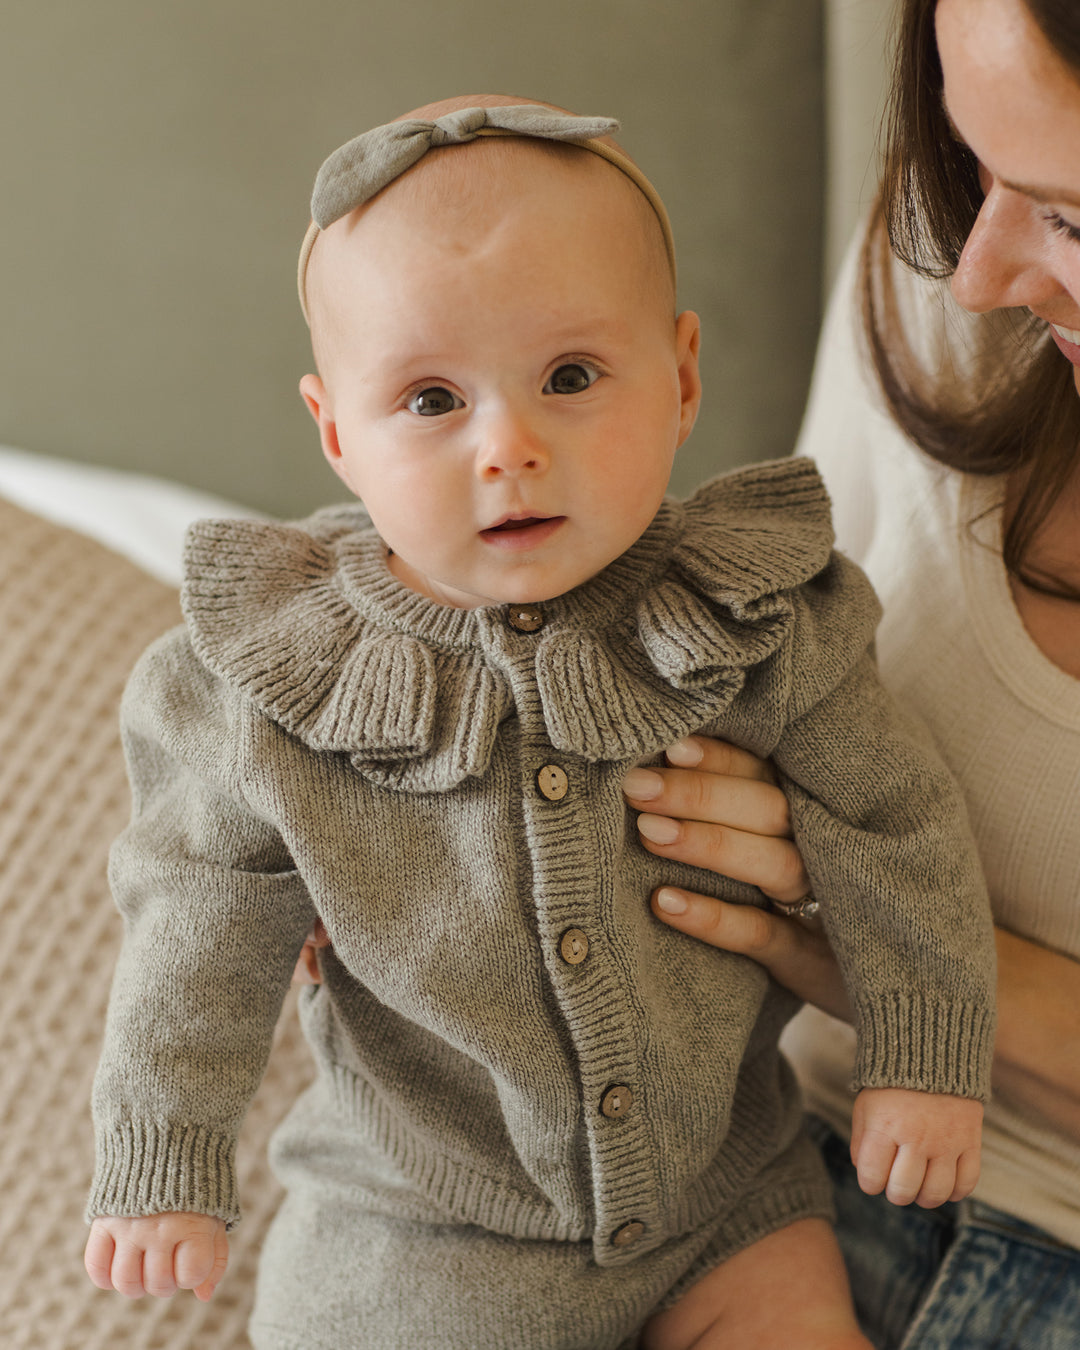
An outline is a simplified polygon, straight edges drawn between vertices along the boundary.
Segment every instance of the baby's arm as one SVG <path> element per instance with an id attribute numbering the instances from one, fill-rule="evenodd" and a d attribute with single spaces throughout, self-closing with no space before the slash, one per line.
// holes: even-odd
<path id="1" fill-rule="evenodd" d="M 314 918 L 311 899 L 274 821 L 248 799 L 257 776 L 243 767 L 247 711 L 198 663 L 181 629 L 154 645 L 137 666 L 125 694 L 122 723 L 132 785 L 133 818 L 110 854 L 110 879 L 125 925 L 93 1097 L 98 1162 L 87 1208 L 88 1218 L 172 1212 L 219 1215 L 226 1223 L 240 1216 L 234 1161 L 237 1130 L 267 1064 L 273 1032 L 299 950 Z"/>
<path id="2" fill-rule="evenodd" d="M 925 1209 L 961 1199 L 971 1192 L 979 1176 L 983 1106 L 978 1100 L 897 1088 L 864 1088 L 855 1100 L 852 1122 L 851 1157 L 856 1168 L 861 1189 L 870 1195 L 884 1191 L 890 1202 L 903 1206 L 914 1201 Z"/>
<path id="3" fill-rule="evenodd" d="M 225 1224 L 221 1219 L 205 1214 L 172 1212 L 139 1217 L 100 1216 L 93 1221 L 85 1250 L 84 1263 L 92 1282 L 101 1289 L 114 1289 L 132 1300 L 146 1294 L 167 1298 L 181 1289 L 192 1289 L 199 1300 L 208 1301 L 224 1273 L 229 1255 Z"/>

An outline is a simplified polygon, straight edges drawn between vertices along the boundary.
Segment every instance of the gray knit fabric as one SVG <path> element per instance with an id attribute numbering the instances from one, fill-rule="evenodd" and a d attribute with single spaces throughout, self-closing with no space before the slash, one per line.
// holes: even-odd
<path id="1" fill-rule="evenodd" d="M 753 962 L 688 940 L 652 919 L 647 896 L 663 880 L 757 904 L 757 891 L 642 850 L 618 786 L 629 765 L 660 762 L 664 746 L 692 730 L 720 735 L 774 760 L 791 801 L 796 836 L 848 981 L 859 1029 L 858 1082 L 985 1097 L 993 1035 L 993 939 L 981 876 L 957 793 L 944 770 L 879 687 L 869 653 L 878 607 L 861 573 L 831 549 L 828 499 L 810 462 L 785 460 L 717 479 L 684 504 L 666 503 L 640 542 L 596 578 L 543 606 L 543 626 L 519 632 L 502 607 L 450 610 L 402 587 L 385 566 L 385 548 L 352 507 L 329 510 L 300 526 L 205 522 L 189 536 L 186 625 L 150 649 L 125 695 L 124 728 L 135 802 L 132 824 L 113 849 L 113 886 L 127 926 L 94 1097 L 99 1163 L 89 1213 L 194 1209 L 237 1218 L 232 1156 L 236 1125 L 258 1080 L 291 967 L 315 913 L 323 918 L 334 945 L 301 1012 L 321 1073 L 278 1145 L 297 1229 L 276 1225 L 265 1281 L 300 1301 L 297 1328 L 327 1300 L 360 1308 L 402 1253 L 389 1239 L 350 1252 L 344 1212 L 448 1234 L 448 1226 L 588 1253 L 588 1270 L 622 1272 L 628 1309 L 587 1344 L 617 1346 L 656 1301 L 649 1276 L 680 1249 L 686 1271 L 707 1247 L 715 1257 L 824 1204 L 820 1176 L 797 1147 L 800 1104 L 775 1044 L 794 1003 Z M 437 1313 L 422 1309 L 407 1344 L 489 1344 L 464 1335 L 450 1276 Z M 558 1309 L 558 1291 L 538 1289 L 557 1317 L 525 1345 L 580 1347 L 579 1309 Z M 271 1314 L 256 1346 L 353 1345 L 336 1334 L 298 1335 Z M 554 764 L 567 774 L 568 791 L 555 801 L 537 791 L 538 771 Z M 569 927 L 587 934 L 588 958 L 568 965 L 559 941 Z M 612 1119 L 600 1107 L 613 1084 L 630 1088 L 630 1108 Z M 613 1240 L 630 1221 L 643 1227 L 628 1247 Z M 336 1235 L 321 1256 L 310 1232 Z"/>

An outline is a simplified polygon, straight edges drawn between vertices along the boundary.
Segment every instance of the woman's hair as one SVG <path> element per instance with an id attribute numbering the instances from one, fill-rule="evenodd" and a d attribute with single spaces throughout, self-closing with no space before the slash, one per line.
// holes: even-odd
<path id="1" fill-rule="evenodd" d="M 1080 406 L 1071 368 L 1048 337 L 1045 323 L 1024 310 L 1000 311 L 980 319 L 973 362 L 964 375 L 948 364 L 946 377 L 920 365 L 904 333 L 891 282 L 891 253 L 924 277 L 945 279 L 954 272 L 983 200 L 975 156 L 953 134 L 943 105 L 943 80 L 934 27 L 935 0 L 902 0 L 891 94 L 885 118 L 882 186 L 862 257 L 862 300 L 864 329 L 883 393 L 898 425 L 929 455 L 948 466 L 972 474 L 1009 474 L 1009 508 L 1003 550 L 1007 568 L 1038 588 L 1075 597 L 1076 591 L 1023 565 L 1032 540 L 1080 457 Z M 1075 0 L 1023 0 L 1033 19 L 1061 59 L 1080 75 L 1080 4 Z"/>

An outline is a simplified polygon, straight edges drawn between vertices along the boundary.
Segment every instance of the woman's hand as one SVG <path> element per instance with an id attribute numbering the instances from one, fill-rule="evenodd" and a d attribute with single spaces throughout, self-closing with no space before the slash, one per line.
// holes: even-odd
<path id="1" fill-rule="evenodd" d="M 298 985 L 316 985 L 321 983 L 321 974 L 318 964 L 318 951 L 330 945 L 330 940 L 322 921 L 317 919 L 313 925 L 295 967 L 291 983 Z"/>
<path id="2" fill-rule="evenodd" d="M 810 884 L 791 837 L 787 800 L 774 782 L 769 765 L 745 751 L 704 737 L 691 737 L 668 748 L 668 769 L 632 769 L 623 782 L 628 803 L 641 813 L 637 822 L 643 846 L 655 855 L 695 865 L 759 887 L 768 898 L 790 904 L 806 896 Z M 752 957 L 796 995 L 838 1017 L 850 1020 L 850 1009 L 837 964 L 823 932 L 814 924 L 751 906 L 728 903 L 671 887 L 660 887 L 651 897 L 654 914 L 668 925 L 719 948 Z"/>
<path id="3" fill-rule="evenodd" d="M 790 837 L 791 829 L 787 799 L 775 784 L 770 766 L 747 751 L 705 737 L 690 737 L 667 749 L 668 769 L 632 769 L 624 779 L 623 790 L 631 806 L 640 811 L 638 826 L 644 847 L 655 855 L 689 863 L 759 887 L 770 898 L 790 904 L 804 897 L 810 886 L 800 857 Z"/>

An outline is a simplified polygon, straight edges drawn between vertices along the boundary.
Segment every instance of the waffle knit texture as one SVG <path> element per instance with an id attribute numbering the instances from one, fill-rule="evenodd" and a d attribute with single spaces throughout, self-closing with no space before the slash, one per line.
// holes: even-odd
<path id="1" fill-rule="evenodd" d="M 205 522 L 188 537 L 185 627 L 151 648 L 126 691 L 123 722 L 134 795 L 133 822 L 114 848 L 111 877 L 127 928 L 94 1095 L 99 1160 L 89 1213 L 198 1209 L 235 1222 L 239 1207 L 231 1153 L 237 1124 L 259 1079 L 284 988 L 311 919 L 320 914 L 333 942 L 322 985 L 305 1000 L 304 1023 L 320 1066 L 327 1118 L 310 1120 L 311 1184 L 395 1197 L 399 1212 L 525 1239 L 589 1243 L 596 1267 L 628 1267 L 723 1213 L 735 1245 L 804 1211 L 817 1177 L 796 1166 L 748 1205 L 756 1177 L 783 1157 L 799 1131 L 799 1100 L 775 1046 L 794 1003 L 751 961 L 690 942 L 652 919 L 647 896 L 664 880 L 759 904 L 756 890 L 655 859 L 641 847 L 618 785 L 631 764 L 660 762 L 663 747 L 690 731 L 717 733 L 775 761 L 791 801 L 796 836 L 845 971 L 860 1030 L 859 1082 L 984 1097 L 993 1033 L 993 944 L 981 878 L 953 782 L 881 691 L 869 653 L 878 606 L 859 571 L 832 552 L 828 501 L 812 464 L 788 460 L 717 479 L 684 504 L 666 502 L 639 543 L 596 578 L 545 605 L 537 631 L 514 629 L 503 607 L 451 610 L 403 588 L 385 567 L 385 548 L 352 507 L 329 510 L 300 526 Z M 559 940 L 572 927 L 588 936 L 588 958 L 568 965 Z M 567 792 L 553 801 L 536 788 L 552 764 L 566 773 Z M 629 1088 L 631 1104 L 614 1119 L 600 1108 L 612 1085 Z M 627 1222 L 643 1225 L 634 1244 L 612 1242 Z M 305 1146 L 292 1135 L 292 1167 Z"/>
<path id="2" fill-rule="evenodd" d="M 267 1137 L 310 1076 L 310 1059 L 291 1006 L 279 1030 L 270 1067 L 246 1121 L 239 1154 L 247 1217 L 233 1242 L 229 1273 L 210 1305 L 185 1298 L 131 1302 L 93 1288 L 82 1267 L 83 1209 L 93 1163 L 86 1106 L 100 1043 L 111 972 L 121 939 L 121 924 L 106 883 L 107 848 L 131 812 L 117 722 L 121 691 L 131 667 L 148 642 L 174 625 L 180 615 L 177 593 L 86 537 L 0 501 L 0 675 L 5 693 L 0 713 L 0 1191 L 0 1344 L 7 1350 L 245 1350 L 256 1252 L 281 1194 L 264 1158 Z"/>

